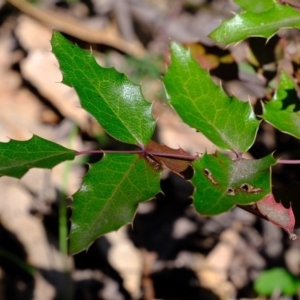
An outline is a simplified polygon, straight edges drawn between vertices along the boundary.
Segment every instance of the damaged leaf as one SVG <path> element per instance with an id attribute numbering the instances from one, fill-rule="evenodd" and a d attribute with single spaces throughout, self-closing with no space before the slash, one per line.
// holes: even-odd
<path id="1" fill-rule="evenodd" d="M 241 205 L 253 203 L 265 197 L 271 191 L 270 182 L 271 166 L 277 162 L 271 154 L 259 160 L 248 160 L 244 159 L 234 160 L 218 152 L 214 155 L 204 154 L 201 158 L 194 162 L 193 165 L 195 172 L 192 182 L 195 186 L 194 201 L 195 208 L 199 213 L 207 215 L 214 215 L 227 211 L 237 204 Z"/>
<path id="2" fill-rule="evenodd" d="M 276 201 L 272 193 L 269 193 L 265 198 L 261 200 L 256 203 L 258 210 L 273 224 L 284 229 L 289 235 L 289 238 L 293 240 L 297 239 L 297 236 L 293 233 L 295 225 L 295 217 L 291 205 L 289 208 L 285 208 L 281 203 L 276 202 Z"/>
<path id="3" fill-rule="evenodd" d="M 179 155 L 187 155 L 189 154 L 182 149 L 181 148 L 177 149 L 173 149 L 165 145 L 161 145 L 151 140 L 145 148 L 146 152 L 150 154 L 157 162 L 164 165 L 174 173 L 178 173 L 182 172 L 187 169 L 187 168 L 191 163 L 191 162 L 180 159 L 173 158 L 169 158 L 157 155 L 152 154 L 150 153 L 154 153 L 158 154 L 159 153 Z"/>

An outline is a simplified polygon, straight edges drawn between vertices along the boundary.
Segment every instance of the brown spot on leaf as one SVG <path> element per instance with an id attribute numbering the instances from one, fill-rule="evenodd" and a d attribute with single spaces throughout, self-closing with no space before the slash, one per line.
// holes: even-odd
<path id="1" fill-rule="evenodd" d="M 251 194 L 256 194 L 260 192 L 262 192 L 262 188 L 256 188 L 253 186 L 247 183 L 244 183 L 239 186 L 237 190 L 243 192 Z"/>
<path id="2" fill-rule="evenodd" d="M 212 184 L 216 185 L 218 184 L 216 180 L 214 178 L 211 171 L 208 169 L 206 168 L 202 171 L 204 171 L 204 175 L 210 180 Z"/>
<path id="3" fill-rule="evenodd" d="M 228 188 L 226 193 L 228 194 L 226 195 L 235 196 L 235 194 L 236 194 L 234 189 L 230 187 Z"/>

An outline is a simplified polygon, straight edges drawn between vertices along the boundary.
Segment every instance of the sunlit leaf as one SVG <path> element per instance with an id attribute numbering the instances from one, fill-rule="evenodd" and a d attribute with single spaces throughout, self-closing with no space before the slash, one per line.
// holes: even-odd
<path id="1" fill-rule="evenodd" d="M 254 141 L 259 124 L 249 102 L 242 102 L 235 98 L 229 97 L 222 89 L 214 83 L 208 72 L 200 67 L 198 63 L 191 56 L 188 50 L 175 43 L 171 44 L 172 57 L 171 64 L 164 78 L 164 82 L 170 103 L 184 122 L 203 133 L 209 139 L 220 148 L 241 152 L 245 152 L 250 148 Z"/>
<path id="2" fill-rule="evenodd" d="M 84 51 L 77 46 L 72 44 L 67 40 L 58 32 L 54 32 L 51 40 L 52 50 L 59 62 L 63 75 L 63 83 L 75 88 L 83 108 L 96 118 L 107 133 L 120 141 L 132 144 L 147 144 L 153 134 L 155 123 L 151 113 L 151 104 L 146 101 L 142 95 L 140 86 L 132 83 L 124 74 L 119 73 L 113 68 L 104 68 L 98 65 L 93 57 L 92 53 Z"/>
<path id="3" fill-rule="evenodd" d="M 244 12 L 234 15 L 234 17 L 228 20 L 222 22 L 222 24 L 210 34 L 210 37 L 220 44 L 229 44 L 238 42 L 252 36 L 258 36 L 268 38 L 275 34 L 280 28 L 300 28 L 300 12 L 287 5 L 275 4 L 274 4 L 273 8 L 260 13 L 251 12 Z"/>

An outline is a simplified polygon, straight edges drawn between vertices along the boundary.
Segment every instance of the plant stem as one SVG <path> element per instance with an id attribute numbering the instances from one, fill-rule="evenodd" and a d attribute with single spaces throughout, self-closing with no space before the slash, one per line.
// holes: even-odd
<path id="1" fill-rule="evenodd" d="M 76 151 L 76 155 L 79 156 L 77 155 L 94 154 L 100 154 L 111 153 L 128 154 L 143 154 L 143 150 L 131 150 L 127 151 L 123 150 L 124 151 L 112 150 L 103 150 L 99 149 L 101 150 L 92 150 Z"/>
<path id="2" fill-rule="evenodd" d="M 170 158 L 185 160 L 193 161 L 199 158 L 199 156 L 198 155 L 194 156 L 190 155 L 176 154 L 160 152 L 148 152 L 144 150 L 131 150 L 127 151 L 123 150 L 120 151 L 116 150 L 86 150 L 84 151 L 78 151 L 77 150 L 76 155 L 93 154 L 99 153 L 100 154 L 110 153 L 125 154 L 139 154 L 143 155 L 143 154 L 155 156 Z"/>
<path id="3" fill-rule="evenodd" d="M 282 164 L 300 164 L 300 160 L 283 160 L 279 159 L 277 162 L 277 163 Z"/>
<path id="4" fill-rule="evenodd" d="M 190 155 L 176 154 L 167 153 L 159 152 L 150 152 L 149 154 L 153 156 L 163 157 L 170 158 L 193 161 L 198 159 L 199 157 L 198 155 L 194 156 Z"/>
<path id="5" fill-rule="evenodd" d="M 291 3 L 288 1 L 281 0 L 277 1 L 281 4 L 286 5 L 288 5 L 294 8 L 299 10 L 300 8 L 300 6 L 295 4 L 296 3 Z"/>
<path id="6" fill-rule="evenodd" d="M 176 154 L 172 153 L 156 152 L 148 152 L 145 150 L 128 150 L 130 151 L 122 150 L 121 151 L 115 150 L 103 150 L 99 149 L 101 150 L 92 150 L 76 151 L 76 155 L 93 154 L 99 153 L 100 154 L 110 153 L 129 154 L 134 154 L 149 155 L 161 157 L 171 158 L 175 159 L 192 161 L 196 160 L 200 157 L 198 154 L 193 156 L 193 155 Z M 279 164 L 300 164 L 300 160 L 286 160 L 280 159 L 276 162 Z M 233 153 L 237 154 L 238 159 L 241 159 L 241 155 L 235 152 Z"/>

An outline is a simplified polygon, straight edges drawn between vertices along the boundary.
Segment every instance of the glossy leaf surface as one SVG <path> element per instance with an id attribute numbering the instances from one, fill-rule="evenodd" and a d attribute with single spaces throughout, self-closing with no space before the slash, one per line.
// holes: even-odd
<path id="1" fill-rule="evenodd" d="M 113 68 L 103 68 L 96 63 L 92 53 L 84 51 L 77 46 L 72 44 L 67 40 L 58 32 L 54 32 L 51 40 L 52 50 L 59 62 L 61 70 L 63 74 L 63 83 L 69 86 L 74 87 L 80 99 L 80 103 L 84 109 L 94 116 L 108 134 L 121 141 L 127 143 L 144 145 L 149 141 L 154 131 L 155 123 L 151 113 L 151 104 L 146 101 L 142 95 L 140 86 L 133 83 L 123 74 L 119 73 Z"/>
<path id="2" fill-rule="evenodd" d="M 164 82 L 170 103 L 184 122 L 200 131 L 218 147 L 239 152 L 245 152 L 250 148 L 254 141 L 259 124 L 249 103 L 242 102 L 235 98 L 229 97 L 222 89 L 214 83 L 208 72 L 200 67 L 198 63 L 191 57 L 190 53 L 181 46 L 175 43 L 171 44 L 172 57 L 171 64 L 164 78 Z"/>
<path id="3" fill-rule="evenodd" d="M 24 141 L 11 140 L 6 143 L 0 143 L 0 176 L 9 176 L 17 178 L 21 178 L 30 168 L 45 168 L 50 169 L 62 162 L 68 160 L 73 160 L 75 157 L 75 151 L 66 148 L 53 142 L 44 139 L 35 135 L 30 140 Z"/>
<path id="4" fill-rule="evenodd" d="M 274 4 L 273 8 L 260 13 L 252 12 L 244 12 L 234 15 L 234 17 L 228 20 L 222 22 L 222 24 L 210 34 L 210 37 L 220 44 L 229 44 L 236 43 L 251 36 L 258 36 L 268 38 L 275 34 L 280 28 L 300 28 L 300 12 L 299 12 L 287 5 Z"/>
<path id="5" fill-rule="evenodd" d="M 72 223 L 70 238 L 71 242 L 70 249 L 72 253 L 77 253 L 85 249 L 99 236 L 118 229 L 122 226 L 132 222 L 136 210 L 139 203 L 155 196 L 160 190 L 160 174 L 159 170 L 155 170 L 146 160 L 137 155 L 117 154 L 106 154 L 101 161 L 91 165 L 87 174 L 84 178 L 82 186 L 74 196 Z"/>
<path id="6" fill-rule="evenodd" d="M 300 138 L 300 100 L 295 89 L 293 80 L 284 72 L 282 72 L 280 77 L 279 86 L 272 100 L 263 106 L 263 116 L 264 120 L 271 124 L 278 129 L 295 137 Z"/>
<path id="7" fill-rule="evenodd" d="M 243 159 L 234 161 L 228 157 L 220 153 L 214 155 L 204 154 L 203 157 L 193 163 L 195 173 L 192 182 L 196 188 L 194 195 L 194 206 L 199 213 L 207 215 L 214 215 L 227 211 L 237 204 L 243 205 L 253 203 L 263 198 L 270 193 L 271 188 L 270 183 L 270 166 L 276 163 L 276 160 L 270 155 L 258 160 L 247 160 Z"/>

